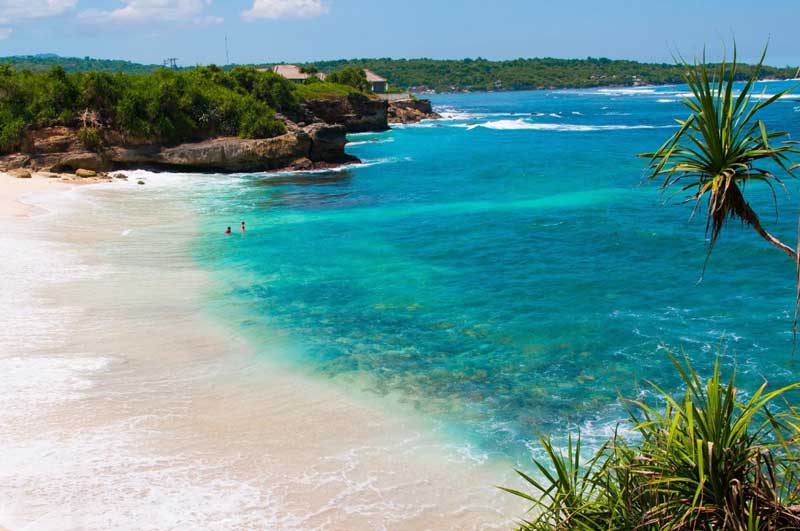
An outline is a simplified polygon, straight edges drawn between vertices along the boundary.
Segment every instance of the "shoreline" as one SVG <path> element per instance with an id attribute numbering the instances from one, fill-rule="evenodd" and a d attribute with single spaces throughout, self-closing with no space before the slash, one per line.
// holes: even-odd
<path id="1" fill-rule="evenodd" d="M 33 322 L 37 331 L 25 330 L 4 339 L 11 347 L 0 356 L 6 387 L 17 401 L 0 429 L 2 454 L 0 526 L 13 531 L 36 522 L 39 529 L 133 527 L 145 529 L 204 527 L 229 519 L 225 528 L 334 529 L 378 528 L 405 529 L 506 529 L 520 510 L 519 504 L 492 486 L 507 480 L 512 468 L 468 460 L 447 446 L 425 421 L 405 417 L 377 402 L 287 369 L 263 358 L 234 331 L 211 321 L 200 306 L 203 291 L 209 289 L 207 274 L 192 266 L 183 249 L 194 230 L 179 205 L 161 203 L 152 222 L 144 211 L 155 197 L 133 183 L 93 186 L 63 197 L 72 187 L 35 177 L 5 190 L 0 203 L 0 224 L 6 228 L 4 241 L 15 250 L 11 260 L 8 299 L 28 294 L 10 314 L 1 315 L 7 331 L 18 323 Z M 22 215 L 13 215 L 10 205 L 35 197 Z M 152 228 L 156 221 L 175 228 L 169 235 Z M 165 254 L 174 265 L 163 267 Z"/>
<path id="2" fill-rule="evenodd" d="M 44 212 L 38 207 L 25 201 L 28 196 L 47 190 L 52 190 L 57 183 L 56 179 L 50 179 L 39 174 L 34 175 L 30 178 L 19 178 L 0 172 L 0 218 L 6 218 L 10 217 L 19 218 L 30 217 L 38 213 Z"/>

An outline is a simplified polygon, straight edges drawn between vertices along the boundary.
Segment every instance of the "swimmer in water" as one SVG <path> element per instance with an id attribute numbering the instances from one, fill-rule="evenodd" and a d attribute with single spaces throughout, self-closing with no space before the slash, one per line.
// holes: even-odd
<path id="1" fill-rule="evenodd" d="M 225 229 L 225 234 L 229 234 L 228 235 L 232 233 L 231 228 L 232 227 L 227 227 L 226 231 Z"/>
<path id="2" fill-rule="evenodd" d="M 245 225 L 245 221 L 241 221 L 240 229 L 243 234 L 246 230 Z"/>

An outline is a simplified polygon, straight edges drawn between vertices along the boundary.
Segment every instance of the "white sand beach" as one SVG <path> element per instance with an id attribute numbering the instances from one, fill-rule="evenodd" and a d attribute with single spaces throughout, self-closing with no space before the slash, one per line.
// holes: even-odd
<path id="1" fill-rule="evenodd" d="M 64 185 L 57 179 L 51 179 L 40 174 L 34 174 L 30 179 L 20 179 L 0 172 L 0 217 L 25 217 L 35 213 L 37 208 L 25 202 L 25 197 L 30 194 L 50 189 L 57 184 Z"/>
<path id="2" fill-rule="evenodd" d="M 493 486 L 512 481 L 510 466 L 491 465 L 478 451 L 471 454 L 435 434 L 427 423 L 384 410 L 381 404 L 272 363 L 201 311 L 201 298 L 211 288 L 206 274 L 196 268 L 183 247 L 194 231 L 182 208 L 159 200 L 148 188 L 119 182 L 75 188 L 47 178 L 16 179 L 0 174 L 0 248 L 4 257 L 0 285 L 0 470 L 0 530 L 33 530 L 342 529 L 507 529 L 525 507 Z"/>

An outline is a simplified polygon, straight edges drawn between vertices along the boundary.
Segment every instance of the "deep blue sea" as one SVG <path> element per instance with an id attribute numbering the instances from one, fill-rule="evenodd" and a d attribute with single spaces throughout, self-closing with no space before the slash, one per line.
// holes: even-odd
<path id="1" fill-rule="evenodd" d="M 741 385 L 751 389 L 766 377 L 773 386 L 799 379 L 800 365 L 792 353 L 792 323 L 796 272 L 790 259 L 735 222 L 723 234 L 711 258 L 703 282 L 698 284 L 707 248 L 703 212 L 690 221 L 691 204 L 666 203 L 657 183 L 642 181 L 646 162 L 635 155 L 655 149 L 675 130 L 674 120 L 687 114 L 680 102 L 686 87 L 661 87 L 437 95 L 432 100 L 444 119 L 373 134 L 352 135 L 348 150 L 365 164 L 329 172 L 241 175 L 191 193 L 202 235 L 193 243 L 196 260 L 218 278 L 217 286 L 208 296 L 209 310 L 251 341 L 261 356 L 274 358 L 376 401 L 434 420 L 448 435 L 494 455 L 523 460 L 540 434 L 560 438 L 575 428 L 596 442 L 609 435 L 624 414 L 618 395 L 640 396 L 649 379 L 674 390 L 681 387 L 664 349 L 686 354 L 705 375 L 720 351 L 726 368 L 738 367 Z M 767 188 L 752 187 L 745 191 L 767 227 L 790 242 L 795 241 L 800 188 L 788 178 L 789 195 L 780 196 L 777 221 Z M 786 130 L 800 140 L 800 99 L 784 98 L 762 115 L 768 126 Z M 777 81 L 758 87 L 770 94 L 789 85 Z M 237 233 L 240 219 L 247 221 L 247 235 Z M 221 234 L 229 224 L 234 230 L 232 237 Z"/>

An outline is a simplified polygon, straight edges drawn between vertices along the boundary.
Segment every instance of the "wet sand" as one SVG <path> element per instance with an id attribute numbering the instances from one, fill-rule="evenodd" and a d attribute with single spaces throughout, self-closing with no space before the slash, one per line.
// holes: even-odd
<path id="1" fill-rule="evenodd" d="M 0 217 L 27 217 L 38 212 L 36 208 L 26 202 L 26 197 L 37 192 L 50 189 L 55 185 L 60 184 L 57 179 L 51 179 L 37 174 L 28 179 L 19 179 L 0 172 Z"/>
<path id="2" fill-rule="evenodd" d="M 497 463 L 438 433 L 431 423 L 388 408 L 388 404 L 279 365 L 203 312 L 204 298 L 214 291 L 210 278 L 191 261 L 187 246 L 195 230 L 185 209 L 161 199 L 147 187 L 117 183 L 76 189 L 39 179 L 20 180 L 0 181 L 0 249 L 4 258 L 0 294 L 0 466 L 0 530 L 109 529 L 304 529 L 348 530 L 365 529 L 508 529 L 526 507 L 494 487 L 499 484 L 515 486 L 508 463 Z"/>

